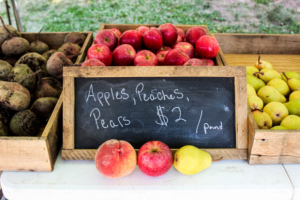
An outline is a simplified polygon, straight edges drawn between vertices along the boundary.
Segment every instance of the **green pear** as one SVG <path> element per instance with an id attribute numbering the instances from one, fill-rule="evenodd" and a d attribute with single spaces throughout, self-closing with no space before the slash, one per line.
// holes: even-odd
<path id="1" fill-rule="evenodd" d="M 252 66 L 246 66 L 246 74 L 248 75 L 252 75 L 257 72 L 259 72 L 259 71 L 256 67 Z"/>
<path id="2" fill-rule="evenodd" d="M 270 69 L 262 69 L 258 74 L 259 78 L 265 82 L 266 83 L 267 83 L 273 79 L 276 78 L 280 78 L 281 80 L 281 76 L 276 70 Z"/>
<path id="3" fill-rule="evenodd" d="M 300 80 L 295 78 L 289 78 L 285 73 L 284 71 L 283 74 L 287 80 L 287 83 L 291 90 L 294 91 L 300 91 Z"/>
<path id="4" fill-rule="evenodd" d="M 252 75 L 247 75 L 247 83 L 253 86 L 256 91 L 257 92 L 261 87 L 265 86 L 265 83 L 261 80 L 258 78 Z"/>
<path id="5" fill-rule="evenodd" d="M 263 103 L 262 99 L 255 95 L 250 96 L 247 100 L 248 104 L 248 105 L 251 111 L 259 109 L 261 110 L 262 109 L 264 104 Z"/>
<path id="6" fill-rule="evenodd" d="M 289 115 L 289 111 L 288 110 L 283 103 L 277 102 L 271 102 L 264 107 L 263 111 L 265 112 L 271 117 L 273 125 L 278 125 L 285 117 Z"/>
<path id="7" fill-rule="evenodd" d="M 300 130 L 300 117 L 295 115 L 290 115 L 288 116 L 282 120 L 282 121 L 280 125 L 281 126 L 283 126 L 287 128 L 287 129 Z"/>
<path id="8" fill-rule="evenodd" d="M 291 101 L 295 99 L 300 99 L 300 91 L 295 91 L 291 93 L 289 97 L 289 101 Z"/>
<path id="9" fill-rule="evenodd" d="M 265 105 L 271 102 L 279 102 L 284 103 L 286 102 L 286 98 L 278 91 L 273 87 L 271 86 L 264 86 L 257 92 L 257 96 L 259 96 L 263 101 Z"/>
<path id="10" fill-rule="evenodd" d="M 288 129 L 282 126 L 275 126 L 270 129 L 277 130 L 281 130 Z"/>
<path id="11" fill-rule="evenodd" d="M 287 71 L 289 72 L 285 72 L 286 76 L 288 76 L 290 78 L 295 78 L 299 80 L 300 80 L 300 76 L 297 72 L 291 71 Z M 286 77 L 282 74 L 281 76 L 283 80 L 287 82 L 287 81 Z"/>
<path id="12" fill-rule="evenodd" d="M 260 60 L 260 54 L 258 57 L 258 61 L 256 61 L 255 65 L 254 63 L 254 68 L 255 66 L 258 70 L 267 69 L 273 69 L 272 65 L 271 63 L 266 61 Z"/>
<path id="13" fill-rule="evenodd" d="M 280 78 L 275 78 L 268 82 L 267 86 L 271 86 L 275 88 L 277 90 L 284 96 L 286 96 L 290 94 L 290 90 L 289 87 L 285 81 L 284 81 Z"/>
<path id="14" fill-rule="evenodd" d="M 247 85 L 247 98 L 248 98 L 253 95 L 256 96 L 256 92 L 252 85 L 248 84 Z"/>
<path id="15" fill-rule="evenodd" d="M 254 110 L 256 111 L 252 111 L 253 116 L 257 124 L 260 129 L 270 129 L 272 126 L 272 120 L 271 118 L 267 113 L 260 110 Z"/>
<path id="16" fill-rule="evenodd" d="M 300 99 L 295 99 L 293 100 L 288 102 L 284 104 L 288 110 L 291 116 L 292 115 L 296 115 L 300 116 Z"/>

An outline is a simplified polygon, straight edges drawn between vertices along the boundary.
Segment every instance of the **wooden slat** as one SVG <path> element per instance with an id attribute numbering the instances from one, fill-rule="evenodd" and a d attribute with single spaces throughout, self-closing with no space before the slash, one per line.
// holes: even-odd
<path id="1" fill-rule="evenodd" d="M 77 58 L 75 64 L 81 63 L 84 62 L 85 58 L 86 58 L 87 52 L 90 46 L 92 45 L 93 41 L 93 32 L 89 32 L 85 33 L 86 35 L 86 39 L 83 45 L 82 45 L 80 53 L 81 53 Z"/>
<path id="2" fill-rule="evenodd" d="M 63 77 L 125 77 L 197 77 L 201 76 L 212 77 L 226 77 L 245 76 L 245 69 L 242 67 L 236 67 L 214 66 L 192 66 L 194 67 L 186 66 L 158 66 L 144 67 L 126 66 L 128 67 L 120 66 L 115 66 L 113 67 L 98 68 L 96 67 L 86 67 L 82 68 L 74 67 L 64 67 L 63 72 Z"/>
<path id="3" fill-rule="evenodd" d="M 244 72 L 244 76 L 242 77 L 236 77 L 236 93 L 235 91 L 236 98 L 236 102 L 235 100 L 236 106 L 236 120 L 237 140 L 237 148 L 240 149 L 247 149 L 248 147 L 248 134 L 247 113 L 247 106 L 248 108 L 247 101 L 247 90 L 246 73 L 246 69 L 242 68 Z"/>
<path id="4" fill-rule="evenodd" d="M 75 92 L 74 77 L 65 77 L 64 75 L 63 80 L 63 94 L 64 92 L 63 99 L 63 103 L 64 101 L 63 108 L 63 149 L 74 149 L 74 133 L 75 135 L 74 126 L 75 117 L 74 119 L 75 113 L 74 115 L 75 110 L 74 103 L 75 104 L 74 100 L 75 96 Z"/>
<path id="5" fill-rule="evenodd" d="M 222 49 L 225 54 L 289 54 L 300 55 L 300 34 L 290 35 L 284 34 L 286 35 L 278 34 L 271 35 L 269 34 L 214 34 L 218 41 Z"/>
<path id="6" fill-rule="evenodd" d="M 214 159 L 218 159 L 222 157 L 222 159 L 247 159 L 247 150 L 227 149 L 204 149 L 202 150 L 206 151 L 211 154 L 212 158 Z M 97 150 L 96 149 L 90 150 L 91 149 L 87 149 L 77 150 L 79 149 L 73 150 L 64 150 L 63 148 L 62 153 L 62 159 L 65 160 L 94 160 L 95 154 Z M 177 150 L 178 149 L 171 149 L 172 153 L 174 154 Z M 138 149 L 136 149 L 137 154 L 138 153 Z"/>
<path id="7" fill-rule="evenodd" d="M 260 164 L 258 165 L 265 164 L 291 164 L 300 163 L 300 157 L 289 156 L 285 155 L 279 156 L 271 156 L 251 155 L 249 159 L 249 164 Z"/>

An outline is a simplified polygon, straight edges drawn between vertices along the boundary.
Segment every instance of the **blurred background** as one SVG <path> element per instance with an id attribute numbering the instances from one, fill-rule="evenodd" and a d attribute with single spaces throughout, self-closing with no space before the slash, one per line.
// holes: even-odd
<path id="1" fill-rule="evenodd" d="M 37 32 L 43 27 L 45 32 L 78 31 L 93 31 L 96 33 L 102 23 L 147 24 L 162 24 L 168 22 L 175 24 L 207 24 L 211 32 L 246 33 L 275 33 L 300 34 L 300 0 L 242 0 L 238 1 L 232 0 L 133 0 L 105 0 L 101 1 L 85 0 L 17 0 L 18 6 L 23 28 L 25 32 Z M 0 14 L 8 24 L 7 14 L 4 0 L 0 0 Z M 16 27 L 12 6 L 10 12 L 13 24 Z M 11 5 L 11 0 L 7 2 Z"/>

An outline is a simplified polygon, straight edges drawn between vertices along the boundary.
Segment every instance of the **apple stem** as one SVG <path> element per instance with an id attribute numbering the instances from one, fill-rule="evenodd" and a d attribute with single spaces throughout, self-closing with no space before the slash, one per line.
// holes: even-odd
<path id="1" fill-rule="evenodd" d="M 215 162 L 223 160 L 223 157 L 218 158 L 220 159 L 213 159 L 212 162 Z"/>
<path id="2" fill-rule="evenodd" d="M 290 78 L 289 79 L 285 73 L 284 71 L 283 74 L 286 78 L 288 81 Z"/>
<path id="3" fill-rule="evenodd" d="M 3 26 L 10 36 L 12 38 L 14 38 L 10 31 L 6 28 L 5 24 L 1 16 L 0 15 L 0 19 L 3 25 Z"/>
<path id="4" fill-rule="evenodd" d="M 261 64 L 260 60 L 261 56 L 259 54 L 258 59 L 258 63 Z"/>

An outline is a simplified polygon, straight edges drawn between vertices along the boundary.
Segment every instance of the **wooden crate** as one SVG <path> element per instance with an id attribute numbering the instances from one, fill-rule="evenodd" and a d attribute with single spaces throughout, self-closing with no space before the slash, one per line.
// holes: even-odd
<path id="1" fill-rule="evenodd" d="M 300 35 L 276 35 L 254 34 L 215 34 L 215 36 L 219 42 L 223 50 L 226 60 L 224 64 L 234 66 L 254 66 L 259 54 L 261 55 L 261 59 L 271 62 L 275 70 L 279 72 L 288 71 L 295 71 L 300 73 Z M 300 163 L 300 130 L 266 130 L 258 129 L 257 125 L 249 109 L 248 114 L 249 139 L 248 154 L 248 160 L 249 164 L 277 164 Z"/>
<path id="2" fill-rule="evenodd" d="M 61 147 L 62 139 L 62 107 L 63 95 L 62 93 L 56 105 L 48 122 L 44 128 L 41 128 L 38 135 L 33 137 L 18 137 L 14 136 L 0 137 L 0 171 L 52 171 L 59 151 Z M 48 44 L 51 49 L 58 49 L 64 42 L 64 38 L 69 32 L 61 32 L 59 33 L 41 33 L 40 40 Z M 83 32 L 87 37 L 87 38 L 81 49 L 81 55 L 77 59 L 75 63 L 83 62 L 88 49 L 91 45 L 93 40 L 93 32 Z M 22 36 L 30 42 L 34 41 L 37 33 L 22 33 Z"/>
<path id="3" fill-rule="evenodd" d="M 128 30 L 132 30 L 136 29 L 140 26 L 154 27 L 158 27 L 160 25 L 154 24 L 102 24 L 99 29 L 98 32 L 103 30 L 106 29 L 116 28 L 117 29 L 122 33 Z M 208 35 L 215 37 L 209 32 L 209 31 L 208 27 L 205 25 L 175 25 L 176 28 L 180 28 L 186 32 L 189 29 L 193 27 L 200 27 L 204 28 Z M 225 66 L 225 59 L 222 52 L 221 48 L 220 47 L 219 53 L 214 60 L 217 66 Z"/>

